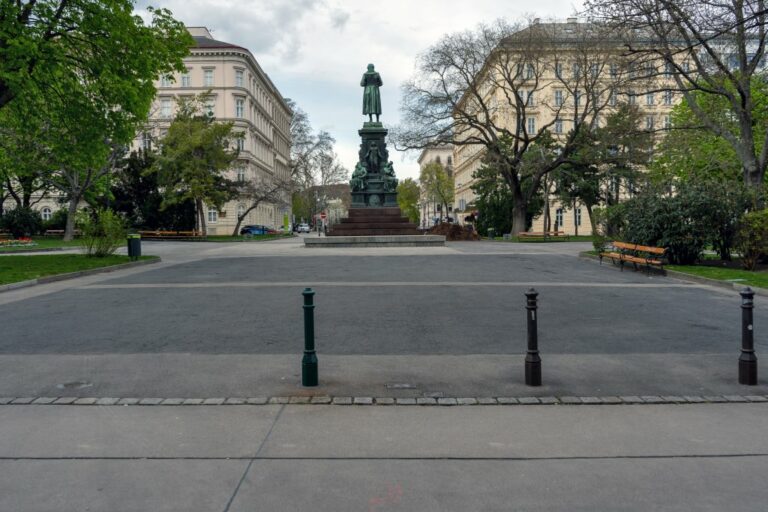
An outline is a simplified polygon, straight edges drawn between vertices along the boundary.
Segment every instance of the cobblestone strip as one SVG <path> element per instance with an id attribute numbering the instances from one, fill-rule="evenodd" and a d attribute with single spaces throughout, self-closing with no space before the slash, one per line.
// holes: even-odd
<path id="1" fill-rule="evenodd" d="M 390 406 L 469 406 L 488 405 L 511 406 L 534 405 L 557 405 L 566 406 L 589 405 L 681 404 L 732 403 L 768 403 L 768 395 L 734 395 L 683 396 L 670 395 L 660 396 L 653 395 L 633 396 L 580 396 L 468 397 L 405 397 L 331 396 L 326 395 L 310 396 L 181 398 L 157 398 L 77 397 L 0 397 L 0 405 L 29 405 L 33 406 L 52 405 L 107 406 L 219 406 L 283 404 L 299 405 Z"/>

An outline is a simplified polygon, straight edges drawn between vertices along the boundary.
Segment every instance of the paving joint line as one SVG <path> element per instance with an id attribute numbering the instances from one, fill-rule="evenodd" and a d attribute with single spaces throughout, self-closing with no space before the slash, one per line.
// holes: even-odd
<path id="1" fill-rule="evenodd" d="M 67 406 L 171 406 L 175 407 L 206 406 L 304 405 L 308 406 L 329 405 L 362 407 L 379 406 L 410 406 L 461 407 L 485 405 L 503 406 L 564 405 L 568 406 L 591 405 L 694 404 L 729 403 L 768 403 L 768 395 L 756 394 L 747 395 L 730 394 L 726 395 L 622 395 L 600 396 L 523 396 L 515 397 L 507 396 L 473 397 L 458 396 L 452 397 L 388 397 L 309 395 L 291 396 L 182 398 L 178 397 L 169 398 L 157 397 L 148 398 L 128 397 L 0 397 L 0 406 L 44 406 L 48 405 Z"/>

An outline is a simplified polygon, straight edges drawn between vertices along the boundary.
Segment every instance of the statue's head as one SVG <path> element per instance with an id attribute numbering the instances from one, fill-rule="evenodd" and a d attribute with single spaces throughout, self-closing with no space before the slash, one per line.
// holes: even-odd
<path id="1" fill-rule="evenodd" d="M 367 71 L 369 72 L 373 72 L 374 70 L 374 66 L 372 63 L 367 65 Z"/>

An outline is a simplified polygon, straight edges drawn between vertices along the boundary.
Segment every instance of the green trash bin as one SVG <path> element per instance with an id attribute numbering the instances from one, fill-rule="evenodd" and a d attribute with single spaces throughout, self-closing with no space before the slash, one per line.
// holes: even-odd
<path id="1" fill-rule="evenodd" d="M 127 234 L 127 241 L 128 255 L 130 260 L 135 261 L 139 259 L 141 255 L 141 238 L 140 234 Z"/>
<path id="2" fill-rule="evenodd" d="M 493 240 L 495 236 L 495 229 L 493 228 L 488 228 L 487 233 L 488 238 L 491 240 Z"/>

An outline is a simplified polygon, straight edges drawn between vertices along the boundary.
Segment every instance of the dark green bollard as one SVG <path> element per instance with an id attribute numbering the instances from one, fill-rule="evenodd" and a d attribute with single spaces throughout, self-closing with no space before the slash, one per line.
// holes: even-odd
<path id="1" fill-rule="evenodd" d="M 757 359 L 754 350 L 754 331 L 753 324 L 754 292 L 748 287 L 740 292 L 742 299 L 742 343 L 741 354 L 739 360 L 739 383 L 743 385 L 757 385 Z"/>
<path id="2" fill-rule="evenodd" d="M 318 361 L 315 350 L 314 337 L 314 310 L 313 297 L 315 293 L 311 288 L 306 288 L 302 293 L 304 300 L 304 306 L 305 347 L 302 362 L 302 385 L 306 387 L 318 386 Z"/>
<path id="3" fill-rule="evenodd" d="M 538 348 L 537 321 L 537 299 L 538 293 L 532 288 L 525 294 L 527 299 L 526 303 L 527 317 L 527 353 L 525 361 L 525 383 L 529 386 L 542 386 L 542 380 L 541 360 Z"/>

